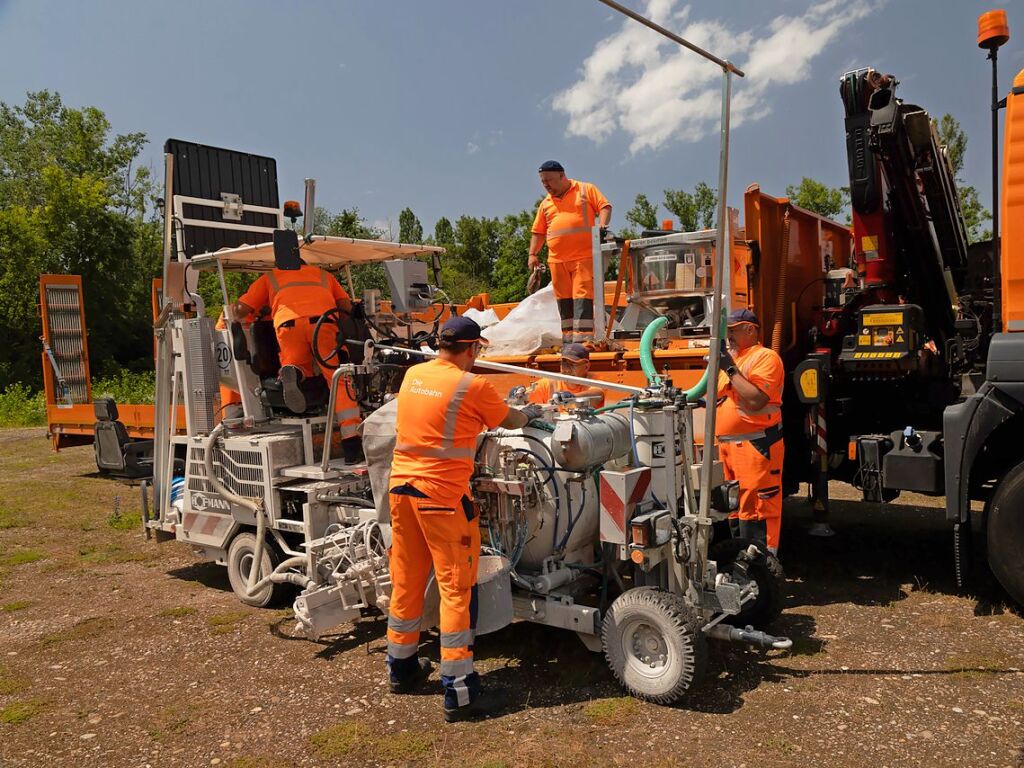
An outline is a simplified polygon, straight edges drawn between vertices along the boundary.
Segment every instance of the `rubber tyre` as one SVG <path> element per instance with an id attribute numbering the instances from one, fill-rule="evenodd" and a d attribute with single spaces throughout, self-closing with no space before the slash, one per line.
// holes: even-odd
<path id="1" fill-rule="evenodd" d="M 726 617 L 723 622 L 742 627 L 751 626 L 758 629 L 763 629 L 781 615 L 783 608 L 783 594 L 785 575 L 780 561 L 760 543 L 749 539 L 731 538 L 718 541 L 710 548 L 708 557 L 717 563 L 718 572 L 732 575 L 732 569 L 738 555 L 751 544 L 756 545 L 764 556 L 748 568 L 748 575 L 758 584 L 759 595 L 752 603 L 748 603 L 738 615 Z"/>
<path id="2" fill-rule="evenodd" d="M 986 539 L 988 564 L 994 576 L 1014 601 L 1020 605 L 1024 605 L 1024 558 L 1021 553 L 1024 546 L 1024 463 L 1009 471 L 998 483 L 989 505 L 986 521 Z"/>
<path id="3" fill-rule="evenodd" d="M 227 562 L 229 581 L 232 589 L 241 602 L 247 605 L 261 608 L 280 603 L 287 596 L 289 584 L 269 584 L 259 591 L 255 597 L 246 596 L 246 587 L 249 571 L 256 545 L 256 536 L 250 532 L 241 532 L 234 537 L 228 549 Z M 278 563 L 276 548 L 267 543 L 264 547 L 260 572 L 261 578 L 271 572 Z"/>
<path id="4" fill-rule="evenodd" d="M 602 626 L 602 645 L 607 662 L 616 679 L 635 697 L 660 704 L 673 704 L 702 680 L 707 664 L 707 647 L 700 616 L 685 604 L 681 597 L 655 588 L 642 587 L 628 590 L 617 598 L 606 613 Z M 647 659 L 657 657 L 656 661 L 649 666 Z"/>

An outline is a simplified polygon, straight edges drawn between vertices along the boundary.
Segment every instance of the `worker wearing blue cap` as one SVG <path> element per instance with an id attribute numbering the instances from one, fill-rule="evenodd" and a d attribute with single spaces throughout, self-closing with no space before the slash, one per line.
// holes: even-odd
<path id="1" fill-rule="evenodd" d="M 725 479 L 738 481 L 740 488 L 740 508 L 730 516 L 730 522 L 734 535 L 760 542 L 775 554 L 778 550 L 782 515 L 782 473 L 784 450 L 781 420 L 781 407 L 785 373 L 781 357 L 773 350 L 760 344 L 760 321 L 750 309 L 738 309 L 728 316 L 728 346 L 721 354 L 718 395 L 723 400 L 716 413 L 716 433 Z"/>
<path id="2" fill-rule="evenodd" d="M 563 344 L 591 340 L 594 332 L 594 282 L 592 252 L 592 229 L 596 219 L 603 233 L 609 225 L 612 211 L 610 203 L 595 185 L 567 178 L 564 168 L 558 161 L 548 160 L 539 167 L 540 182 L 548 194 L 539 205 L 533 226 L 528 258 L 528 267 L 532 274 L 544 268 L 537 255 L 546 242 L 548 250 L 548 267 L 560 317 Z"/>

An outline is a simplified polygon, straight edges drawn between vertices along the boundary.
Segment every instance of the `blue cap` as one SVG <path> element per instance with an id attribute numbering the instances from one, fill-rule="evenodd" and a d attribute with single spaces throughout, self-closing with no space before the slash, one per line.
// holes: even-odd
<path id="1" fill-rule="evenodd" d="M 476 342 L 486 346 L 489 342 L 481 336 L 481 328 L 474 320 L 461 316 L 457 316 L 448 320 L 442 327 L 439 337 L 444 342 Z"/>
<path id="2" fill-rule="evenodd" d="M 730 327 L 746 323 L 752 324 L 756 326 L 760 326 L 759 320 L 755 313 L 748 309 L 740 309 L 732 312 L 728 315 L 727 325 Z"/>
<path id="3" fill-rule="evenodd" d="M 542 163 L 537 172 L 560 172 L 564 173 L 564 168 L 560 162 L 553 160 L 549 160 Z"/>
<path id="4" fill-rule="evenodd" d="M 561 357 L 572 361 L 577 362 L 590 359 L 590 354 L 586 347 L 582 344 L 578 343 L 565 344 L 561 349 Z"/>

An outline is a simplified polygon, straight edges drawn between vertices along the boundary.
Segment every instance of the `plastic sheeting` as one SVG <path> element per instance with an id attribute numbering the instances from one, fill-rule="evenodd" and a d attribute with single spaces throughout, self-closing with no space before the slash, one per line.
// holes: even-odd
<path id="1" fill-rule="evenodd" d="M 393 399 L 366 417 L 362 424 L 363 451 L 367 461 L 370 482 L 377 512 L 377 521 L 381 523 L 390 523 L 389 484 L 392 460 L 396 437 L 397 399 Z"/>
<path id="2" fill-rule="evenodd" d="M 490 343 L 485 356 L 527 355 L 537 352 L 544 348 L 561 347 L 561 323 L 552 289 L 549 285 L 520 302 L 506 317 L 495 325 L 485 329 L 483 335 Z"/>
<path id="3" fill-rule="evenodd" d="M 500 322 L 496 312 L 492 308 L 482 311 L 472 308 L 468 308 L 463 312 L 463 316 L 473 320 L 482 328 L 487 328 Z"/>

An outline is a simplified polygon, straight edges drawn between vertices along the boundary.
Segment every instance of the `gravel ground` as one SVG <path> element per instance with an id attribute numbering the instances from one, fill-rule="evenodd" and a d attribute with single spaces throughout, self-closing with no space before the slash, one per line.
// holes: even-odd
<path id="1" fill-rule="evenodd" d="M 316 643 L 295 636 L 289 610 L 247 609 L 232 596 L 222 567 L 196 563 L 184 545 L 145 542 L 138 527 L 138 489 L 95 475 L 91 447 L 51 454 L 41 430 L 0 430 L 0 766 L 167 766 L 460 765 L 474 768 L 528 765 L 758 766 L 1024 766 L 1024 622 L 989 585 L 970 595 L 957 594 L 952 575 L 951 538 L 935 501 L 922 498 L 882 508 L 837 501 L 832 521 L 840 535 L 826 541 L 806 537 L 809 512 L 801 499 L 787 502 L 781 555 L 788 574 L 786 611 L 771 629 L 796 640 L 792 654 L 713 645 L 708 679 L 674 708 L 649 705 L 623 696 L 600 655 L 588 653 L 571 634 L 520 623 L 478 641 L 478 658 L 487 682 L 507 687 L 514 701 L 508 714 L 479 724 L 444 725 L 437 691 L 396 698 L 384 686 L 384 621 L 372 616 Z M 425 651 L 437 660 L 436 638 Z"/>

